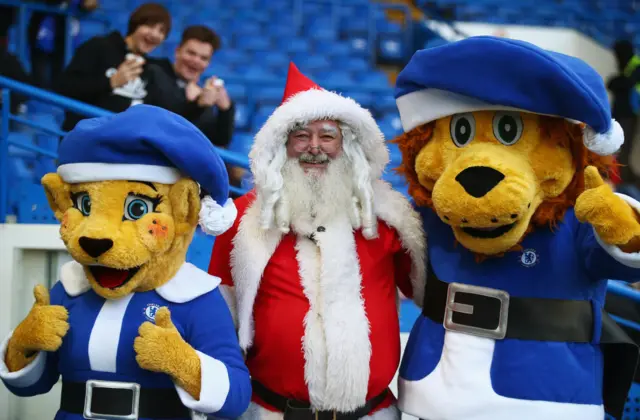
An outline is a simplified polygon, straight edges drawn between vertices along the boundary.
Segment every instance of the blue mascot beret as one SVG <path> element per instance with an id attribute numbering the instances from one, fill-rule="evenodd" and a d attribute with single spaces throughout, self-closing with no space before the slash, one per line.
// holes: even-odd
<path id="1" fill-rule="evenodd" d="M 228 174 L 224 163 L 207 137 L 189 121 L 178 115 L 158 107 L 147 105 L 136 105 L 121 113 L 103 117 L 82 120 L 66 136 L 60 144 L 58 173 L 65 182 L 76 183 L 115 180 L 131 180 L 173 184 L 183 177 L 189 177 L 198 183 L 209 195 L 203 199 L 200 211 L 200 225 L 208 234 L 219 235 L 231 227 L 238 213 L 229 195 Z"/>
<path id="2" fill-rule="evenodd" d="M 416 52 L 397 78 L 396 87 L 396 101 L 405 133 L 418 126 L 452 114 L 484 110 L 503 110 L 522 111 L 564 118 L 586 124 L 583 137 L 586 148 L 600 155 L 608 155 L 616 152 L 625 140 L 621 126 L 611 117 L 609 101 L 604 83 L 600 75 L 590 66 L 578 58 L 542 49 L 530 43 L 510 39 L 486 36 L 477 36 L 437 47 Z"/>

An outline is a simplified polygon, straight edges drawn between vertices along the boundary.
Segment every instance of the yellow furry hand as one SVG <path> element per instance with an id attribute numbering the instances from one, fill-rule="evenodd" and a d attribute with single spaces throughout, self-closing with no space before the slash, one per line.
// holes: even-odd
<path id="1" fill-rule="evenodd" d="M 172 322 L 169 308 L 163 307 L 157 310 L 155 318 L 155 325 L 149 322 L 143 323 L 139 329 L 139 335 L 134 342 L 134 349 L 137 355 L 136 359 L 140 367 L 147 370 L 165 373 L 169 375 L 186 391 L 195 399 L 199 400 L 201 383 L 200 379 L 201 375 L 200 359 L 193 347 L 184 340 Z"/>
<path id="2" fill-rule="evenodd" d="M 611 188 L 605 184 L 595 167 L 590 166 L 585 169 L 585 190 L 578 198 L 575 205 L 575 214 L 579 221 L 588 223 L 592 225 L 602 241 L 610 245 L 624 246 L 640 236 L 640 224 L 637 219 L 635 210 L 621 198 L 615 194 Z"/>
<path id="3" fill-rule="evenodd" d="M 15 329 L 8 343 L 6 358 L 5 362 L 9 370 L 13 372 L 22 369 L 34 358 L 36 353 L 40 351 L 55 351 L 62 345 L 62 340 L 69 328 L 67 311 L 63 306 L 55 305 L 50 305 L 49 291 L 43 285 L 37 285 L 34 290 L 35 303 L 27 316 Z"/>

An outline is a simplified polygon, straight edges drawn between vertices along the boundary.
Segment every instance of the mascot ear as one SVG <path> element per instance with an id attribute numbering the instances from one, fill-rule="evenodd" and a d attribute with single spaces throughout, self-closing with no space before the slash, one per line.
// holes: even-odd
<path id="1" fill-rule="evenodd" d="M 53 211 L 55 216 L 58 221 L 62 220 L 64 214 L 73 204 L 70 193 L 69 184 L 63 181 L 61 177 L 56 173 L 48 173 L 42 178 L 41 182 L 44 187 L 47 198 L 50 206 Z"/>
<path id="2" fill-rule="evenodd" d="M 196 182 L 187 178 L 183 178 L 173 185 L 169 193 L 169 197 L 171 202 L 176 228 L 176 235 L 182 235 L 187 234 L 197 226 L 201 204 L 199 193 L 199 188 Z"/>

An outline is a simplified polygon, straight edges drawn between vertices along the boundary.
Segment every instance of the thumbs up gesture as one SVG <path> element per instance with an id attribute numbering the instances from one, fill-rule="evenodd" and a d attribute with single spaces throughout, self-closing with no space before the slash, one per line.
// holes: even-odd
<path id="1" fill-rule="evenodd" d="M 139 335 L 134 341 L 134 349 L 137 355 L 136 360 L 141 368 L 152 371 L 165 373 L 169 375 L 195 399 L 199 399 L 201 384 L 201 369 L 200 360 L 196 352 L 191 345 L 184 341 L 171 319 L 169 308 L 163 307 L 157 310 L 155 317 L 155 325 L 150 322 L 144 322 L 139 329 Z"/>
<path id="2" fill-rule="evenodd" d="M 584 175 L 585 181 L 585 191 L 577 198 L 575 206 L 575 214 L 579 221 L 588 223 L 592 225 L 602 241 L 610 245 L 624 246 L 634 239 L 640 237 L 640 224 L 635 210 L 620 197 L 616 195 L 613 191 L 603 180 L 595 167 L 590 166 L 585 169 Z"/>
<path id="3" fill-rule="evenodd" d="M 49 290 L 41 285 L 37 285 L 34 289 L 35 302 L 27 316 L 15 329 L 8 343 L 6 361 L 8 369 L 13 372 L 21 369 L 29 363 L 35 353 L 42 351 L 55 351 L 62 345 L 62 340 L 69 328 L 67 310 L 61 305 L 50 305 Z"/>

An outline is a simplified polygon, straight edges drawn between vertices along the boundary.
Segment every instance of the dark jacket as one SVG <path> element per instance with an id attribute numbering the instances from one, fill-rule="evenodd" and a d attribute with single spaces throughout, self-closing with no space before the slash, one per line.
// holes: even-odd
<path id="1" fill-rule="evenodd" d="M 612 92 L 612 114 L 614 118 L 633 117 L 635 114 L 631 102 L 631 94 L 637 83 L 640 83 L 640 68 L 638 68 L 628 77 L 623 74 L 618 74 L 607 81 L 607 88 Z"/>
<path id="2" fill-rule="evenodd" d="M 157 88 L 162 94 L 154 97 L 154 101 L 158 98 L 159 102 L 153 104 L 169 110 L 187 119 L 199 128 L 210 140 L 215 145 L 221 147 L 227 147 L 231 141 L 235 125 L 235 105 L 232 100 L 230 109 L 223 111 L 215 107 L 201 107 L 195 102 L 187 102 L 185 91 L 186 83 L 175 71 L 172 62 L 167 59 L 152 59 L 148 65 Z"/>
<path id="3" fill-rule="evenodd" d="M 140 103 L 155 103 L 159 101 L 153 97 L 160 94 L 155 88 L 147 62 L 140 78 L 116 89 L 111 89 L 110 78 L 125 59 L 126 55 L 130 52 L 122 35 L 115 31 L 103 36 L 98 36 L 90 39 L 78 47 L 70 63 L 64 71 L 54 89 L 62 95 L 108 110 L 114 112 L 122 112 L 132 105 Z M 82 119 L 87 118 L 67 111 L 62 129 L 69 132 Z"/>

